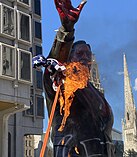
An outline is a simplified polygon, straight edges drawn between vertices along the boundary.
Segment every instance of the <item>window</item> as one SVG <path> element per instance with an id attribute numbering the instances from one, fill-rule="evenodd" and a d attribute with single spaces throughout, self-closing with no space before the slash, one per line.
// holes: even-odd
<path id="1" fill-rule="evenodd" d="M 34 10 L 35 14 L 39 15 L 40 17 L 41 15 L 41 5 L 40 0 L 34 0 Z"/>
<path id="2" fill-rule="evenodd" d="M 127 120 L 131 119 L 129 117 L 129 113 L 127 111 Z"/>
<path id="3" fill-rule="evenodd" d="M 31 154 L 31 150 L 29 150 L 29 156 L 31 156 L 32 152 Z"/>
<path id="4" fill-rule="evenodd" d="M 29 147 L 32 147 L 32 141 L 29 141 Z"/>
<path id="5" fill-rule="evenodd" d="M 31 52 L 30 52 L 23 50 L 19 50 L 18 56 L 19 60 L 19 65 L 18 63 L 19 69 L 19 73 L 18 77 L 20 78 L 17 78 L 21 81 L 23 81 L 27 83 L 31 83 L 32 81 L 32 60 L 31 62 L 32 58 Z"/>
<path id="6" fill-rule="evenodd" d="M 0 58 L 1 62 L 1 68 L 0 68 L 1 70 L 0 75 L 8 78 L 15 79 L 16 75 L 16 58 L 15 49 L 13 47 L 3 44 L 1 46 L 1 60 Z"/>
<path id="7" fill-rule="evenodd" d="M 2 25 L 1 26 L 1 33 L 14 37 L 15 37 L 15 24 L 16 26 L 15 19 L 15 13 L 14 9 L 5 5 L 2 5 L 2 12 L 1 16 L 3 16 L 1 18 L 2 22 L 1 20 Z"/>
<path id="8" fill-rule="evenodd" d="M 97 69 L 93 68 L 92 73 L 93 81 L 97 82 L 95 81 L 98 81 L 96 79 L 97 75 L 96 70 Z"/>
<path id="9" fill-rule="evenodd" d="M 20 2 L 26 5 L 29 5 L 30 4 L 30 0 L 18 0 L 18 2 Z"/>
<path id="10" fill-rule="evenodd" d="M 28 142 L 30 142 L 26 139 L 25 143 L 26 141 L 26 145 L 24 146 L 28 147 Z"/>
<path id="11" fill-rule="evenodd" d="M 41 46 L 35 45 L 35 51 L 36 55 L 42 54 L 42 47 Z"/>
<path id="12" fill-rule="evenodd" d="M 31 42 L 31 19 L 30 15 L 20 12 L 18 12 L 18 29 L 19 27 L 18 32 L 19 30 L 18 34 L 18 38 L 21 40 L 23 40 L 27 42 Z"/>
<path id="13" fill-rule="evenodd" d="M 25 154 L 26 154 L 27 157 L 28 153 L 28 151 L 27 149 Z"/>
<path id="14" fill-rule="evenodd" d="M 37 89 L 43 89 L 43 73 L 40 71 L 36 71 L 36 85 Z"/>
<path id="15" fill-rule="evenodd" d="M 34 90 L 31 86 L 30 93 L 32 96 L 34 94 Z"/>
<path id="16" fill-rule="evenodd" d="M 133 140 L 133 133 L 128 133 L 130 134 L 126 134 L 127 138 L 127 140 L 128 142 Z"/>
<path id="17" fill-rule="evenodd" d="M 37 116 L 44 117 L 44 100 L 42 96 L 38 96 L 37 94 L 36 99 L 37 110 L 36 114 Z"/>
<path id="18" fill-rule="evenodd" d="M 33 115 L 34 105 L 34 100 L 33 96 L 31 96 L 30 101 L 30 107 L 27 111 L 26 109 L 26 114 L 29 115 Z"/>
<path id="19" fill-rule="evenodd" d="M 11 157 L 11 135 L 8 131 L 8 157 Z"/>
<path id="20" fill-rule="evenodd" d="M 41 23 L 40 22 L 36 22 L 35 20 L 35 37 L 39 39 L 42 39 L 41 27 Z"/>

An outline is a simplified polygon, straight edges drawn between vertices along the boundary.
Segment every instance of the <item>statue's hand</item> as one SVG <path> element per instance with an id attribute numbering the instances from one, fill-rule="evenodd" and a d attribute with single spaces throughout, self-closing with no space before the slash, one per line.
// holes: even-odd
<path id="1" fill-rule="evenodd" d="M 56 7 L 57 10 L 59 14 L 61 21 L 62 25 L 65 29 L 67 31 L 72 31 L 75 23 L 78 21 L 79 17 L 80 14 L 83 7 L 86 2 L 86 0 L 83 0 L 77 8 L 74 8 L 72 5 L 70 0 L 54 0 Z"/>

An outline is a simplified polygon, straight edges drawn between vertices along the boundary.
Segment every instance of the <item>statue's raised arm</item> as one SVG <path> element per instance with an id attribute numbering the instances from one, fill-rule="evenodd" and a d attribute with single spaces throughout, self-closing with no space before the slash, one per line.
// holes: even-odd
<path id="1" fill-rule="evenodd" d="M 78 20 L 83 7 L 85 5 L 86 1 L 82 1 L 78 7 L 74 8 L 70 0 L 54 0 L 57 11 L 58 11 L 62 26 L 61 26 L 57 32 L 57 34 L 55 40 L 53 44 L 53 46 L 48 57 L 52 57 L 58 60 L 63 63 L 66 62 L 67 62 L 71 49 L 74 39 L 74 26 L 75 24 Z"/>
<path id="2" fill-rule="evenodd" d="M 64 27 L 65 31 L 72 31 L 74 27 L 74 24 L 78 21 L 80 13 L 81 13 L 82 9 L 86 2 L 87 1 L 82 1 L 78 7 L 76 8 L 73 7 L 71 1 L 69 0 L 54 0 L 56 8 L 59 14 L 62 25 Z"/>

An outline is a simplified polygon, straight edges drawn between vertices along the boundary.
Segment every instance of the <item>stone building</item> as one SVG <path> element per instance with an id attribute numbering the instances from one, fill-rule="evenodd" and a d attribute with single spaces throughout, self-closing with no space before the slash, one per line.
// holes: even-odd
<path id="1" fill-rule="evenodd" d="M 98 67 L 98 65 L 96 61 L 95 55 L 93 53 L 92 55 L 92 59 L 91 63 L 92 61 L 91 65 L 90 78 L 90 80 L 95 87 L 101 92 L 104 93 L 104 91 L 102 87 L 101 88 L 100 77 Z"/>
<path id="2" fill-rule="evenodd" d="M 134 101 L 131 87 L 130 82 L 130 80 L 128 72 L 127 64 L 126 60 L 126 56 L 124 54 L 124 88 L 125 104 L 125 115 L 123 121 L 122 119 L 122 124 L 124 144 L 124 151 L 125 153 L 129 151 L 133 151 L 137 152 L 137 112 Z"/>
<path id="3" fill-rule="evenodd" d="M 42 93 L 43 92 L 42 77 L 42 71 L 32 70 L 32 66 L 31 61 L 33 55 L 42 54 L 42 41 L 41 18 L 41 0 L 0 0 L 0 128 L 0 157 L 29 157 L 33 156 L 33 148 L 31 151 L 27 149 L 25 143 L 32 145 L 33 144 L 26 139 L 33 138 L 32 136 L 36 134 L 39 135 L 43 133 L 44 104 Z"/>

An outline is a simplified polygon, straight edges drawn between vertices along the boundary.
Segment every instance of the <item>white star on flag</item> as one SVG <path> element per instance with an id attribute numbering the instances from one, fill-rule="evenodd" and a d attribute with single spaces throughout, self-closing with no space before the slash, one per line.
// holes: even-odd
<path id="1" fill-rule="evenodd" d="M 34 64 L 38 64 L 39 63 L 36 59 L 34 62 Z"/>
<path id="2" fill-rule="evenodd" d="M 39 60 L 42 61 L 43 61 L 43 57 L 40 57 Z"/>

